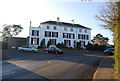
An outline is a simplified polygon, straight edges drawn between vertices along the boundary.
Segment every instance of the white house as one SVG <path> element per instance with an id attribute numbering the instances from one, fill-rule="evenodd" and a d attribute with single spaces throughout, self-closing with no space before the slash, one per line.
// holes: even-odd
<path id="1" fill-rule="evenodd" d="M 69 23 L 65 22 L 53 21 L 45 21 L 47 22 L 42 22 L 39 27 L 33 27 L 32 28 L 31 23 L 30 21 L 29 36 L 29 45 L 32 46 L 32 45 L 36 46 L 40 46 L 41 41 L 44 39 L 45 41 L 45 46 L 47 46 L 48 42 L 48 40 L 51 45 L 55 45 L 59 43 L 62 43 L 69 47 L 73 47 L 74 49 L 75 45 L 78 47 L 83 47 L 89 43 L 91 39 L 91 29 L 78 24 Z"/>

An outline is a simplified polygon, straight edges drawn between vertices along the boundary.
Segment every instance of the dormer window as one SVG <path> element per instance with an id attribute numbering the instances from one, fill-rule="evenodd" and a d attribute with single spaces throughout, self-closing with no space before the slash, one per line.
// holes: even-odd
<path id="1" fill-rule="evenodd" d="M 70 31 L 73 31 L 73 28 L 71 28 Z"/>
<path id="2" fill-rule="evenodd" d="M 87 33 L 87 30 L 85 30 L 85 33 Z"/>
<path id="3" fill-rule="evenodd" d="M 64 31 L 67 31 L 67 28 L 65 26 Z"/>
<path id="4" fill-rule="evenodd" d="M 79 32 L 82 32 L 82 29 L 79 29 Z"/>
<path id="5" fill-rule="evenodd" d="M 50 29 L 50 26 L 46 26 L 46 29 Z"/>
<path id="6" fill-rule="evenodd" d="M 52 28 L 55 30 L 57 30 L 57 27 L 55 26 Z"/>

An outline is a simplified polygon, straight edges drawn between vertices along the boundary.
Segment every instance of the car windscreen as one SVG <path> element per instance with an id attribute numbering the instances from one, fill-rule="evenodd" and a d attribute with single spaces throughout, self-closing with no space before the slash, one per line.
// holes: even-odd
<path id="1" fill-rule="evenodd" d="M 115 49 L 110 48 L 106 50 L 112 51 Z"/>

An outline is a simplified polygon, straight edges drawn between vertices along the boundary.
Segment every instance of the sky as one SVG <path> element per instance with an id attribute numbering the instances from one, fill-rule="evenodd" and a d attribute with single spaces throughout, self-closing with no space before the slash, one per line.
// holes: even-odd
<path id="1" fill-rule="evenodd" d="M 32 22 L 32 26 L 38 27 L 41 22 L 44 22 L 50 20 L 56 21 L 57 19 L 57 17 L 59 17 L 61 22 L 65 22 L 72 23 L 71 20 L 74 20 L 74 23 L 77 24 L 84 25 L 82 26 L 88 27 L 92 29 L 91 32 L 91 39 L 97 34 L 99 33 L 103 35 L 104 37 L 108 37 L 110 39 L 109 42 L 111 44 L 113 44 L 113 40 L 112 33 L 111 31 L 107 30 L 100 26 L 101 22 L 97 20 L 96 21 L 95 15 L 99 14 L 100 7 L 105 7 L 106 5 L 106 3 L 98 0 L 99 1 L 94 1 L 74 0 L 0 0 L 0 32 L 2 29 L 2 25 L 5 24 L 18 24 L 16 25 L 21 24 L 23 28 L 23 31 L 16 37 L 25 37 L 29 36 L 29 29 L 30 21 Z"/>

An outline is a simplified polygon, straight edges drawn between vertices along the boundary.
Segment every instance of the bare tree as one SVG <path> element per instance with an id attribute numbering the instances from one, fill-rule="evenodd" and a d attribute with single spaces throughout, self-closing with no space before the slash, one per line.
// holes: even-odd
<path id="1" fill-rule="evenodd" d="M 118 16 L 118 7 L 116 3 L 117 2 L 107 2 L 106 5 L 106 7 L 102 7 L 99 14 L 97 16 L 96 14 L 96 19 L 103 22 L 101 25 L 102 26 L 107 29 L 111 29 L 109 30 L 114 31 L 114 28 L 117 24 L 117 20 L 119 19 Z"/>

